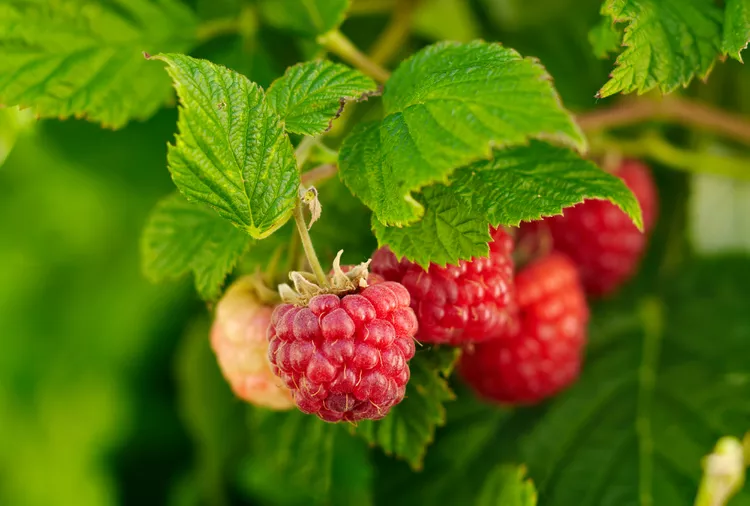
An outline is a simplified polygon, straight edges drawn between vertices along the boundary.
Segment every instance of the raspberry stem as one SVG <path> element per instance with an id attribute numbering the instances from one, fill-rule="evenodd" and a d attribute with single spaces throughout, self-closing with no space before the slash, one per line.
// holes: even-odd
<path id="1" fill-rule="evenodd" d="M 390 72 L 385 69 L 370 59 L 355 46 L 347 37 L 337 30 L 333 30 L 317 38 L 318 42 L 328 50 L 335 54 L 345 61 L 382 84 L 390 78 Z"/>
<path id="2" fill-rule="evenodd" d="M 304 204 L 298 197 L 297 203 L 294 209 L 294 216 L 299 236 L 305 252 L 306 257 L 320 285 L 324 287 L 328 287 L 328 281 L 315 252 L 304 216 Z"/>

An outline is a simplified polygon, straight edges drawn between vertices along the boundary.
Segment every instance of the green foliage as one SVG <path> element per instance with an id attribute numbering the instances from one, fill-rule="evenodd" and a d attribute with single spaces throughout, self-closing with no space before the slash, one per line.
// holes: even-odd
<path id="1" fill-rule="evenodd" d="M 701 476 L 700 461 L 720 436 L 727 434 L 741 436 L 747 429 L 750 393 L 750 366 L 746 358 L 750 350 L 749 331 L 745 302 L 750 295 L 750 265 L 744 257 L 721 257 L 695 264 L 685 274 L 670 282 L 662 298 L 643 297 L 634 312 L 630 307 L 598 312 L 592 330 L 586 369 L 574 388 L 554 402 L 550 410 L 524 442 L 524 456 L 544 504 L 552 506 L 576 503 L 609 504 L 691 504 Z M 746 504 L 750 496 L 744 491 L 736 504 Z"/>
<path id="2" fill-rule="evenodd" d="M 295 32 L 301 35 L 312 36 L 323 34 L 338 27 L 343 22 L 345 13 L 349 6 L 350 0 L 259 0 L 260 12 L 268 23 L 277 27 Z"/>
<path id="3" fill-rule="evenodd" d="M 373 230 L 380 245 L 387 245 L 399 258 L 404 256 L 426 268 L 432 263 L 444 266 L 449 263 L 455 263 L 460 259 L 468 259 L 487 255 L 489 251 L 488 244 L 490 238 L 486 215 L 473 207 L 469 199 L 463 198 L 452 188 L 440 184 L 423 189 L 418 201 L 425 209 L 425 214 L 419 222 L 405 227 L 387 227 L 373 217 Z"/>
<path id="4" fill-rule="evenodd" d="M 207 300 L 216 300 L 225 279 L 250 244 L 250 238 L 243 232 L 202 204 L 189 203 L 180 195 L 175 193 L 161 200 L 152 212 L 145 226 L 142 238 L 142 257 L 144 274 L 154 282 L 178 278 L 192 271 L 195 276 L 195 286 L 201 297 Z"/>
<path id="5" fill-rule="evenodd" d="M 284 127 L 287 131 L 305 135 L 315 136 L 330 129 L 332 121 L 340 115 L 347 100 L 360 99 L 375 91 L 377 87 L 374 81 L 360 72 L 340 64 L 336 64 L 329 61 L 310 61 L 290 67 L 282 77 L 273 82 L 267 93 L 268 103 L 284 121 Z"/>
<path id="6" fill-rule="evenodd" d="M 740 52 L 747 47 L 750 37 L 750 1 L 746 0 L 727 0 L 725 9 L 723 35 L 722 49 L 724 53 L 737 60 L 742 62 Z"/>
<path id="7" fill-rule="evenodd" d="M 537 505 L 536 494 L 532 481 L 523 479 L 526 473 L 525 468 L 518 468 L 510 466 L 499 466 L 490 473 L 483 487 L 475 506 L 533 506 Z"/>
<path id="8" fill-rule="evenodd" d="M 174 80 L 181 102 L 178 126 L 180 131 L 175 143 L 169 150 L 169 167 L 175 184 L 188 199 L 207 204 L 227 219 L 256 238 L 264 238 L 285 223 L 291 215 L 296 197 L 299 178 L 291 142 L 283 130 L 283 123 L 268 104 L 261 88 L 241 75 L 203 60 L 197 60 L 183 55 L 171 54 L 156 57 L 168 63 L 168 71 Z"/>
<path id="9" fill-rule="evenodd" d="M 379 446 L 388 455 L 392 454 L 407 461 L 413 470 L 420 469 L 429 444 L 433 441 L 435 429 L 445 423 L 445 410 L 444 403 L 454 399 L 454 395 L 447 382 L 447 377 L 451 372 L 460 353 L 459 349 L 443 347 L 419 351 L 410 362 L 411 378 L 407 386 L 406 397 L 401 403 L 393 408 L 387 417 L 379 421 L 362 421 L 352 430 L 369 442 Z"/>
<path id="10" fill-rule="evenodd" d="M 123 1 L 64 0 L 49 2 L 30 0 L 17 0 L 0 4 L 0 104 L 31 107 L 42 117 L 83 117 L 111 128 L 122 127 L 129 119 L 147 119 L 172 97 L 169 81 L 160 70 L 144 61 L 143 52 L 168 51 L 187 51 L 195 45 L 197 23 L 193 14 L 177 0 L 143 0 Z"/>
<path id="11" fill-rule="evenodd" d="M 492 155 L 492 146 L 511 146 L 526 143 L 531 137 L 552 139 L 584 149 L 586 141 L 570 116 L 562 107 L 543 67 L 536 62 L 498 44 L 474 42 L 468 44 L 440 43 L 422 50 L 401 64 L 386 85 L 383 97 L 385 117 L 380 125 L 373 124 L 355 130 L 347 139 L 340 153 L 340 171 L 347 186 L 373 210 L 380 221 L 387 225 L 403 225 L 416 221 L 424 212 L 424 207 L 410 194 L 427 185 L 444 180 L 457 168 Z"/>
<path id="12" fill-rule="evenodd" d="M 622 30 L 617 27 L 610 18 L 604 17 L 589 33 L 589 40 L 593 48 L 594 54 L 599 58 L 607 58 L 610 53 L 616 53 L 621 45 L 623 35 Z"/>
<path id="13" fill-rule="evenodd" d="M 686 87 L 695 75 L 704 79 L 711 70 L 720 51 L 722 19 L 721 11 L 712 0 L 605 0 L 601 12 L 613 23 L 627 23 L 621 44 L 626 48 L 618 57 L 610 79 L 598 92 L 598 97 L 606 97 L 619 92 L 628 93 L 636 91 L 640 94 L 657 87 L 664 93 L 669 93 L 681 86 Z M 612 47 L 609 43 L 601 39 L 600 34 L 595 47 Z"/>
<path id="14" fill-rule="evenodd" d="M 326 423 L 312 416 L 305 415 L 297 411 L 278 413 L 253 408 L 249 417 L 249 426 L 251 446 L 242 467 L 240 479 L 243 487 L 253 496 L 263 500 L 263 504 L 301 504 L 342 505 L 361 504 L 365 506 L 371 503 L 372 472 L 365 444 L 350 436 L 343 425 Z"/>
<path id="15" fill-rule="evenodd" d="M 701 254 L 711 254 L 731 252 L 750 252 L 750 182 L 733 180 L 729 178 L 707 174 L 696 174 L 691 177 L 691 191 L 689 203 L 689 220 L 688 232 L 694 249 Z"/>

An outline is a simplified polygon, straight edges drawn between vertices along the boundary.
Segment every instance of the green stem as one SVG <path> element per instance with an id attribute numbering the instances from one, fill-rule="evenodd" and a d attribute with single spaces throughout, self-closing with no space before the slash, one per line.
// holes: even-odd
<path id="1" fill-rule="evenodd" d="M 308 261 L 320 285 L 324 287 L 328 287 L 328 281 L 315 252 L 308 230 L 304 215 L 304 205 L 299 198 L 293 212 L 299 236 L 305 252 Z"/>
<path id="2" fill-rule="evenodd" d="M 341 59 L 365 73 L 380 83 L 387 82 L 391 73 L 370 59 L 355 46 L 347 37 L 337 30 L 333 30 L 319 37 L 318 42 L 328 50 L 340 57 Z"/>
<path id="3" fill-rule="evenodd" d="M 297 162 L 297 166 L 301 169 L 304 164 L 307 160 L 310 154 L 312 147 L 317 143 L 316 139 L 312 137 L 306 136 L 301 140 L 299 144 L 295 150 L 295 157 Z"/>
<path id="4" fill-rule="evenodd" d="M 231 18 L 220 18 L 204 22 L 197 28 L 197 40 L 202 43 L 219 36 L 239 33 L 241 26 L 240 20 L 236 16 Z"/>
<path id="5" fill-rule="evenodd" d="M 635 157 L 647 157 L 672 168 L 693 173 L 713 174 L 743 180 L 750 180 L 750 160 L 744 157 L 736 157 L 714 154 L 709 152 L 685 150 L 672 145 L 661 137 L 652 133 L 649 133 L 635 139 L 621 139 L 604 136 L 590 136 L 592 154 L 605 154 L 612 151 L 618 151 L 626 156 Z"/>
<path id="6" fill-rule="evenodd" d="M 389 22 L 385 29 L 380 35 L 373 45 L 370 51 L 370 58 L 375 64 L 382 65 L 388 63 L 404 46 L 408 40 L 412 25 L 413 14 L 419 0 L 401 0 L 396 6 Z"/>

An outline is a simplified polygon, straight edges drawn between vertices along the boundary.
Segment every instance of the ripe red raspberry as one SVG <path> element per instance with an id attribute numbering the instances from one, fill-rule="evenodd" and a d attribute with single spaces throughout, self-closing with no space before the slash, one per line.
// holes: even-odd
<path id="1" fill-rule="evenodd" d="M 518 300 L 520 325 L 513 339 L 492 341 L 475 345 L 465 350 L 460 363 L 460 371 L 468 383 L 482 396 L 501 403 L 520 404 L 534 403 L 554 394 L 574 381 L 578 377 L 583 348 L 586 340 L 586 328 L 588 317 L 588 309 L 575 267 L 567 257 L 558 253 L 554 253 L 529 265 L 516 276 L 516 289 Z"/>
<path id="2" fill-rule="evenodd" d="M 501 227 L 491 231 L 493 241 L 489 243 L 490 251 L 489 256 L 442 267 L 432 264 L 427 271 L 404 258 L 400 262 L 387 247 L 381 248 L 374 253 L 371 267 L 372 271 L 383 276 L 386 280 L 397 281 L 403 284 L 411 294 L 411 306 L 416 313 L 419 324 L 417 339 L 425 342 L 458 345 L 466 343 L 487 341 L 508 335 L 513 322 L 514 306 L 513 262 L 511 255 L 513 248 L 513 240 Z"/>
<path id="3" fill-rule="evenodd" d="M 217 306 L 215 319 L 211 331 L 211 345 L 216 355 L 222 373 L 236 395 L 242 399 L 256 405 L 279 410 L 288 409 L 293 406 L 292 394 L 273 373 L 267 358 L 268 348 L 266 332 L 271 319 L 272 308 L 262 304 L 256 296 L 252 280 L 246 277 L 240 279 L 232 285 Z"/>
<path id="4" fill-rule="evenodd" d="M 646 246 L 646 235 L 638 230 L 627 215 L 613 204 L 603 200 L 588 200 L 582 203 L 564 210 L 563 215 L 523 224 L 519 234 L 519 242 L 541 243 L 545 234 L 549 234 L 553 250 L 564 253 L 572 259 L 579 271 L 583 285 L 589 294 L 599 296 L 611 293 L 631 277 L 635 272 Z M 645 232 L 650 231 L 655 221 L 657 209 L 657 196 L 653 180 L 648 167 L 637 161 L 625 161 L 615 174 L 622 178 L 635 195 L 641 205 Z"/>
<path id="5" fill-rule="evenodd" d="M 288 304 L 279 305 L 274 311 L 268 331 L 269 348 L 268 355 L 275 372 L 292 392 L 298 408 L 305 413 L 314 414 L 327 422 L 350 421 L 384 418 L 391 408 L 402 400 L 410 374 L 408 363 L 415 353 L 414 336 L 417 329 L 417 320 L 409 305 L 410 299 L 408 291 L 400 284 L 393 282 L 383 282 L 363 288 L 357 293 L 345 295 L 326 294 L 313 296 L 305 307 Z"/>

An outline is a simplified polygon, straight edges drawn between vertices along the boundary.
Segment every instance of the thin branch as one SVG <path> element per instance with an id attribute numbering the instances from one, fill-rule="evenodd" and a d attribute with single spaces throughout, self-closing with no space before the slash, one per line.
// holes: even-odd
<path id="1" fill-rule="evenodd" d="M 385 29 L 374 43 L 370 51 L 370 59 L 377 64 L 382 65 L 388 63 L 407 42 L 411 31 L 414 11 L 418 4 L 419 0 L 401 0 L 396 6 L 389 22 Z"/>
<path id="2" fill-rule="evenodd" d="M 205 42 L 219 36 L 234 34 L 238 34 L 241 28 L 240 20 L 236 17 L 232 17 L 228 18 L 221 18 L 207 21 L 199 25 L 197 32 L 197 38 L 199 42 Z"/>
<path id="3" fill-rule="evenodd" d="M 337 172 L 337 166 L 334 164 L 323 164 L 312 169 L 302 174 L 301 178 L 301 182 L 305 187 L 309 187 L 334 176 Z"/>
<path id="4" fill-rule="evenodd" d="M 382 84 L 390 78 L 390 72 L 371 60 L 354 45 L 347 37 L 337 30 L 334 30 L 324 35 L 320 36 L 318 40 L 320 44 L 346 62 L 355 67 Z"/>
<path id="5" fill-rule="evenodd" d="M 717 109 L 706 104 L 676 97 L 668 97 L 659 101 L 648 99 L 632 99 L 623 101 L 609 108 L 597 110 L 582 114 L 578 118 L 578 123 L 584 130 L 594 131 L 625 126 L 651 120 L 658 120 L 677 123 L 691 128 L 715 132 L 745 144 L 750 144 L 750 121 L 739 115 Z"/>

